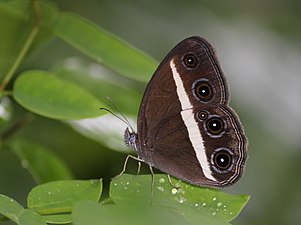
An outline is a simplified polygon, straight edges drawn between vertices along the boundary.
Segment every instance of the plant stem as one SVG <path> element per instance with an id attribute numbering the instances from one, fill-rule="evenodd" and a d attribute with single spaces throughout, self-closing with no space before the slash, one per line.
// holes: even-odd
<path id="1" fill-rule="evenodd" d="M 19 120 L 14 123 L 11 127 L 7 128 L 4 132 L 0 134 L 0 141 L 1 143 L 5 141 L 16 133 L 24 127 L 33 120 L 34 116 L 31 114 L 27 114 Z"/>
<path id="2" fill-rule="evenodd" d="M 41 14 L 40 13 L 40 6 L 38 1 L 37 0 L 33 0 L 33 6 L 35 17 L 34 25 L 33 28 L 24 44 L 15 61 L 5 76 L 0 85 L 0 96 L 2 96 L 2 94 L 5 88 L 13 76 L 23 60 L 26 54 L 30 48 L 33 42 L 39 31 L 40 27 Z"/>

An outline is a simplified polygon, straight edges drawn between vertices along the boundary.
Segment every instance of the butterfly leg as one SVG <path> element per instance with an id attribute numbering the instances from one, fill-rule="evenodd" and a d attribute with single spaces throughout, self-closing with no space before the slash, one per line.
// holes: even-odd
<path id="1" fill-rule="evenodd" d="M 173 188 L 178 189 L 181 188 L 173 183 L 169 174 L 167 174 L 168 181 L 169 183 L 172 187 Z"/>
<path id="2" fill-rule="evenodd" d="M 151 201 L 154 193 L 155 180 L 154 173 L 152 168 L 153 167 L 149 165 L 149 167 L 151 174 Z"/>
<path id="3" fill-rule="evenodd" d="M 120 177 L 126 170 L 126 168 L 128 161 L 130 158 L 135 160 L 138 161 L 138 169 L 137 174 L 140 172 L 141 162 L 145 162 L 144 161 L 137 157 L 130 155 L 128 155 L 125 160 L 122 171 L 112 179 L 116 179 Z"/>
<path id="4" fill-rule="evenodd" d="M 138 166 L 136 175 L 139 175 L 141 167 L 141 161 L 138 161 Z"/>

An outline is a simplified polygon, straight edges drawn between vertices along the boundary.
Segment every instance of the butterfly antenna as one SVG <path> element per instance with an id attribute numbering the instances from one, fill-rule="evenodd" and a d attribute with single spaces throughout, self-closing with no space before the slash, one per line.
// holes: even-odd
<path id="1" fill-rule="evenodd" d="M 127 125 L 130 125 L 126 122 L 128 121 L 126 121 L 121 117 L 114 113 L 110 110 L 106 108 L 100 108 L 100 110 L 102 110 L 106 111 L 114 116 L 119 119 Z"/>
<path id="2" fill-rule="evenodd" d="M 131 131 L 134 132 L 134 130 L 129 121 L 119 109 L 115 103 L 108 97 L 106 97 L 109 102 L 110 102 L 113 107 L 121 116 L 119 116 L 111 111 L 111 110 L 105 108 L 101 108 L 99 109 L 104 110 L 110 113 L 122 121 L 129 127 L 130 127 Z"/>

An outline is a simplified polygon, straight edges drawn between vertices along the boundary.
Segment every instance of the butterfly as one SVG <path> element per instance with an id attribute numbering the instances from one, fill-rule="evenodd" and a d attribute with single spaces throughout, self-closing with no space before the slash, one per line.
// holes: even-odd
<path id="1" fill-rule="evenodd" d="M 236 113 L 229 105 L 229 92 L 227 82 L 214 49 L 208 41 L 198 36 L 193 36 L 182 41 L 171 50 L 160 64 L 148 84 L 143 97 L 138 115 L 137 132 L 128 127 L 125 132 L 125 142 L 137 152 L 138 160 L 144 162 L 150 166 L 179 179 L 195 185 L 223 187 L 235 183 L 243 174 L 247 157 L 247 140 L 241 123 Z"/>

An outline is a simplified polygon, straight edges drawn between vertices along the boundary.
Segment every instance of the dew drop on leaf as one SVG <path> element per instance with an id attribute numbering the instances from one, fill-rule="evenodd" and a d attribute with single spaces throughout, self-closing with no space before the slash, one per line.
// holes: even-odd
<path id="1" fill-rule="evenodd" d="M 160 178 L 159 181 L 159 183 L 163 184 L 164 182 L 165 184 L 165 179 L 164 178 Z"/>
<path id="2" fill-rule="evenodd" d="M 26 169 L 28 168 L 29 164 L 30 163 L 26 160 L 24 158 L 21 162 L 22 167 Z"/>
<path id="3" fill-rule="evenodd" d="M 159 190 L 163 192 L 164 190 L 165 189 L 161 186 L 159 186 L 158 189 Z"/>
<path id="4" fill-rule="evenodd" d="M 182 196 L 181 196 L 177 199 L 178 201 L 178 202 L 182 204 L 183 203 L 186 201 L 186 200 L 187 199 Z"/>
<path id="5" fill-rule="evenodd" d="M 179 191 L 175 188 L 173 188 L 171 191 L 172 194 L 175 194 Z"/>

